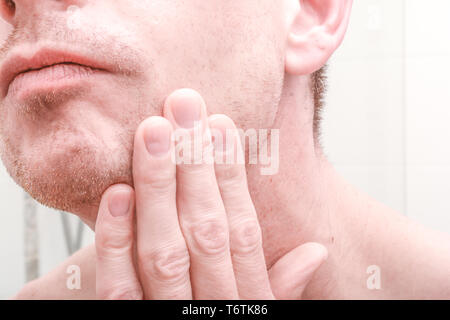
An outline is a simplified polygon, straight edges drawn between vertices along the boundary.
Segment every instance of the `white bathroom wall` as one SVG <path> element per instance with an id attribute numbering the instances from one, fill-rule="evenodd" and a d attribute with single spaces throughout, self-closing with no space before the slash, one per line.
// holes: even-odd
<path id="1" fill-rule="evenodd" d="M 0 169 L 0 236 L 0 299 L 8 298 L 22 286 L 25 280 L 25 267 L 23 239 L 23 216 L 21 212 L 23 193 L 12 181 L 7 174 L 3 166 Z"/>
<path id="2" fill-rule="evenodd" d="M 450 188 L 450 148 L 447 143 L 450 133 L 450 82 L 448 78 L 450 71 L 450 21 L 448 17 L 450 2 L 445 0 L 431 0 L 426 2 L 415 0 L 356 0 L 348 33 L 343 45 L 330 62 L 328 103 L 324 114 L 323 141 L 327 155 L 345 177 L 375 198 L 430 227 L 444 231 L 450 232 L 450 204 L 447 200 Z"/>
<path id="3" fill-rule="evenodd" d="M 448 142 L 450 137 L 450 24 L 450 1 L 442 0 L 427 1 L 407 0 L 406 11 L 406 68 L 405 72 L 406 90 L 406 134 L 407 178 L 407 209 L 408 215 L 431 227 L 450 232 L 450 202 L 448 201 L 450 193 L 450 146 Z"/>
<path id="4" fill-rule="evenodd" d="M 450 10 L 450 3 L 446 0 L 355 0 L 352 19 L 345 41 L 330 63 L 329 74 L 329 90 L 324 116 L 322 141 L 327 155 L 344 177 L 378 200 L 431 227 L 450 232 L 450 202 L 446 201 L 450 188 L 450 146 L 446 145 L 450 133 L 450 83 L 446 77 L 450 72 L 450 21 L 446 18 Z M 0 299 L 12 296 L 25 282 L 23 232 L 23 195 L 0 164 Z M 40 273 L 44 274 L 64 259 L 67 254 L 62 229 L 60 213 L 39 206 L 38 214 L 40 262 Z M 92 243 L 93 239 L 92 231 L 85 230 L 84 244 Z M 0 38 L 8 31 L 0 25 Z M 75 234 L 76 218 L 72 216 L 71 220 Z"/>
<path id="5" fill-rule="evenodd" d="M 405 212 L 404 131 L 404 59 L 404 33 L 403 29 L 404 11 L 404 2 L 399 0 L 355 0 L 353 14 L 347 35 L 342 46 L 336 53 L 329 64 L 329 88 L 324 115 L 322 141 L 326 154 L 344 176 L 367 193 L 399 211 Z"/>

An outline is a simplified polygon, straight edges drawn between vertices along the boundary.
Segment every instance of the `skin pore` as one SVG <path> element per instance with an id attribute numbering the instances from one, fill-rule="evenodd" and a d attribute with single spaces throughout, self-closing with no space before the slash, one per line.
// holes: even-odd
<path id="1" fill-rule="evenodd" d="M 0 125 L 2 158 L 12 177 L 35 198 L 46 205 L 75 213 L 89 225 L 94 226 L 101 194 L 109 186 L 116 183 L 132 184 L 131 173 L 132 140 L 138 124 L 148 116 L 160 115 L 164 99 L 174 90 L 185 86 L 199 91 L 205 100 L 211 114 L 222 113 L 231 117 L 239 128 L 280 128 L 280 172 L 272 176 L 261 176 L 258 166 L 247 166 L 249 187 L 262 229 L 266 260 L 269 268 L 283 255 L 304 242 L 315 241 L 323 244 L 329 249 L 329 258 L 306 289 L 305 298 L 435 298 L 450 297 L 450 242 L 447 236 L 426 230 L 360 193 L 341 179 L 323 155 L 314 135 L 314 97 L 311 90 L 310 74 L 322 66 L 339 44 L 345 32 L 348 4 L 332 1 L 301 1 L 305 9 L 299 12 L 299 1 L 249 0 L 245 1 L 163 0 L 141 1 L 123 0 L 117 1 L 97 0 L 93 1 L 16 1 L 14 14 L 5 17 L 15 28 L 0 52 L 0 60 L 4 61 L 15 52 L 23 52 L 39 46 L 64 46 L 99 58 L 107 71 L 98 82 L 90 82 L 63 94 L 50 91 L 28 96 L 2 96 Z M 27 287 L 20 295 L 50 295 L 61 297 L 72 294 L 65 289 L 65 265 L 75 262 L 85 270 L 85 291 L 74 293 L 79 296 L 95 297 L 95 270 L 90 263 L 95 253 L 91 247 L 68 260 L 51 274 Z M 367 268 L 378 264 L 382 273 L 382 290 L 367 290 Z M 67 24 L 69 5 L 77 5 L 81 23 Z M 51 283 L 55 289 L 50 292 L 37 291 L 42 282 Z M 322 35 L 322 24 L 330 27 Z"/>

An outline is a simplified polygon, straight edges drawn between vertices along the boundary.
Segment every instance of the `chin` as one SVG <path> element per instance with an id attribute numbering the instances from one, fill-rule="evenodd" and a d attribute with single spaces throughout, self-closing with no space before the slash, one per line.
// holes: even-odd
<path id="1" fill-rule="evenodd" d="M 86 216 L 86 212 L 99 205 L 103 192 L 111 185 L 121 183 L 132 185 L 131 160 L 131 152 L 126 148 L 111 150 L 92 145 L 71 145 L 60 149 L 56 152 L 50 149 L 46 152 L 37 150 L 32 150 L 26 154 L 16 154 L 14 158 L 11 153 L 3 153 L 2 158 L 11 177 L 33 198 L 45 206 L 60 210 L 77 214 L 82 218 L 92 218 Z"/>

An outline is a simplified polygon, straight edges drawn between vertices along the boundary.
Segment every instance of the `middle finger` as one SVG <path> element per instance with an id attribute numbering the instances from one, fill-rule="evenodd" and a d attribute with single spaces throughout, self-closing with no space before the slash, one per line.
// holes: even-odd
<path id="1" fill-rule="evenodd" d="M 182 141 L 178 141 L 177 150 L 183 153 L 183 158 L 177 160 L 177 202 L 180 225 L 190 252 L 191 262 L 191 283 L 195 299 L 239 299 L 230 254 L 228 223 L 214 171 L 213 149 L 209 130 L 205 103 L 199 94 L 193 90 L 183 89 L 175 92 L 167 99 L 164 111 L 165 117 L 171 121 L 174 128 L 180 132 L 185 132 L 181 135 Z"/>

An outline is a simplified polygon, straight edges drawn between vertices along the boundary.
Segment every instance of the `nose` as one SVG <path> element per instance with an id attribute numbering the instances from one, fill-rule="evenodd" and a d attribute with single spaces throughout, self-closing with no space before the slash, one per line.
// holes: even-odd
<path id="1" fill-rule="evenodd" d="M 38 0 L 40 1 L 32 0 L 0 0 L 0 15 L 4 20 L 13 25 L 17 24 L 20 19 L 30 19 L 39 15 L 39 12 L 43 13 L 43 12 L 51 10 L 60 11 L 66 10 L 68 6 L 72 5 L 76 5 L 81 6 L 88 0 Z"/>

